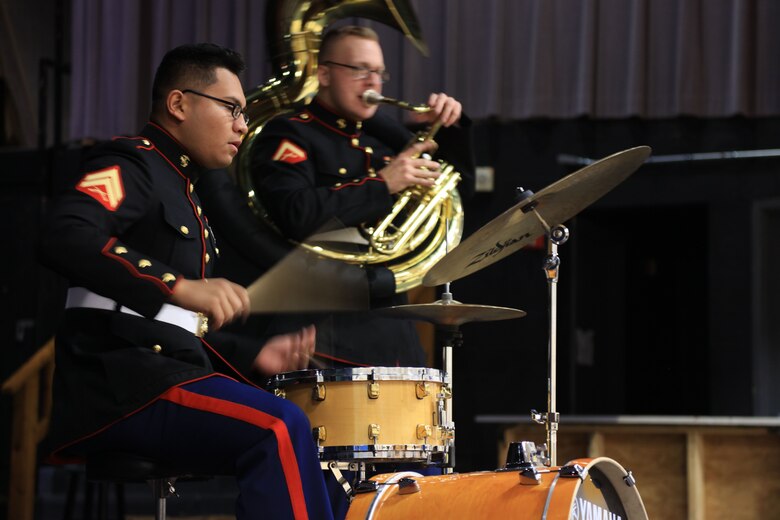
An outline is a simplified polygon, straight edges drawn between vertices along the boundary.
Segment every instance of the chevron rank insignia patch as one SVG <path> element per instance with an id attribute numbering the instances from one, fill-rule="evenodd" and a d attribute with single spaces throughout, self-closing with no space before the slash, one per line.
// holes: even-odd
<path id="1" fill-rule="evenodd" d="M 125 194 L 119 166 L 113 166 L 108 168 L 86 174 L 76 186 L 76 189 L 90 196 L 99 202 L 108 210 L 113 212 L 119 207 L 125 196 Z"/>
<path id="2" fill-rule="evenodd" d="M 294 143 L 284 138 L 272 158 L 275 161 L 281 161 L 293 164 L 307 160 L 307 155 L 305 151 Z"/>

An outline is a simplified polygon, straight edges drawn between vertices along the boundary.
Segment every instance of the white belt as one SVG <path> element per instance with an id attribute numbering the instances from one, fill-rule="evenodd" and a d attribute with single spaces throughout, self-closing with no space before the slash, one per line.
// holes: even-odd
<path id="1" fill-rule="evenodd" d="M 181 327 L 196 336 L 201 337 L 208 331 L 208 318 L 202 314 L 169 304 L 163 304 L 159 312 L 152 319 Z M 66 308 L 87 308 L 116 311 L 136 316 L 142 317 L 140 314 L 124 306 L 120 306 L 116 301 L 100 295 L 81 287 L 70 287 L 67 294 Z"/>

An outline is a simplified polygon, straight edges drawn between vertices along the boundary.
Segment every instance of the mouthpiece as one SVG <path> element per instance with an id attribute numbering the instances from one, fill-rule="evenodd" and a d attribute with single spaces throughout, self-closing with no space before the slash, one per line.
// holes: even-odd
<path id="1" fill-rule="evenodd" d="M 407 102 L 384 96 L 373 90 L 369 89 L 362 94 L 362 100 L 367 106 L 376 105 L 381 103 L 395 106 L 407 110 L 419 113 L 425 113 L 430 111 L 431 107 L 427 105 L 413 105 Z"/>
<path id="2" fill-rule="evenodd" d="M 375 105 L 381 103 L 385 99 L 382 95 L 377 92 L 373 90 L 369 89 L 362 94 L 362 98 L 363 102 L 367 105 Z"/>

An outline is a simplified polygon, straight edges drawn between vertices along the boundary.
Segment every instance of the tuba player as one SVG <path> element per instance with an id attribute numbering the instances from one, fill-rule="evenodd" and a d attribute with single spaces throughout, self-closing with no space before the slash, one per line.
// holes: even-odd
<path id="1" fill-rule="evenodd" d="M 366 27 L 346 26 L 328 31 L 322 40 L 317 75 L 320 87 L 317 95 L 309 105 L 294 113 L 277 117 L 267 124 L 251 151 L 251 172 L 258 195 L 274 222 L 288 238 L 301 241 L 335 219 L 346 226 L 377 221 L 389 213 L 396 194 L 413 185 L 431 186 L 439 175 L 439 164 L 429 159 L 415 157 L 425 152 L 433 154 L 436 144 L 430 141 L 406 147 L 413 135 L 403 125 L 377 112 L 377 106 L 364 103 L 362 95 L 367 89 L 380 92 L 389 75 L 385 68 L 383 54 L 376 32 Z M 318 342 L 316 356 L 328 366 L 425 366 L 425 357 L 413 322 L 380 317 L 366 312 L 335 315 L 318 324 Z M 427 103 L 433 108 L 422 116 L 424 124 L 441 123 L 440 138 L 454 149 L 444 155 L 470 178 L 472 168 L 469 123 L 463 115 L 459 101 L 444 94 L 431 94 Z M 373 267 L 369 273 L 373 308 L 406 304 L 406 295 L 396 295 L 393 275 L 386 267 Z"/>

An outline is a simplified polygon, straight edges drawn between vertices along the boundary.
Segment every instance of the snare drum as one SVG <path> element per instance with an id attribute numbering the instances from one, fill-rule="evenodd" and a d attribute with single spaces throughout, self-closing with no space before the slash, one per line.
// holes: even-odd
<path id="1" fill-rule="evenodd" d="M 345 520 L 429 518 L 465 519 L 478 518 L 512 518 L 577 520 L 594 519 L 625 520 L 647 520 L 647 514 L 634 482 L 621 465 L 608 457 L 574 460 L 563 467 L 546 468 L 540 466 L 541 479 L 538 484 L 529 483 L 529 479 L 522 479 L 518 470 L 504 470 L 422 477 L 412 472 L 378 475 L 370 480 L 377 482 L 376 491 L 358 494 L 350 506 Z"/>
<path id="2" fill-rule="evenodd" d="M 448 382 L 440 370 L 426 368 L 371 367 L 296 371 L 279 374 L 269 381 L 270 389 L 301 407 L 310 420 L 313 434 L 322 461 L 392 462 L 399 461 L 439 465 L 446 463 L 454 435 L 453 430 L 444 427 L 445 400 L 450 397 Z"/>

